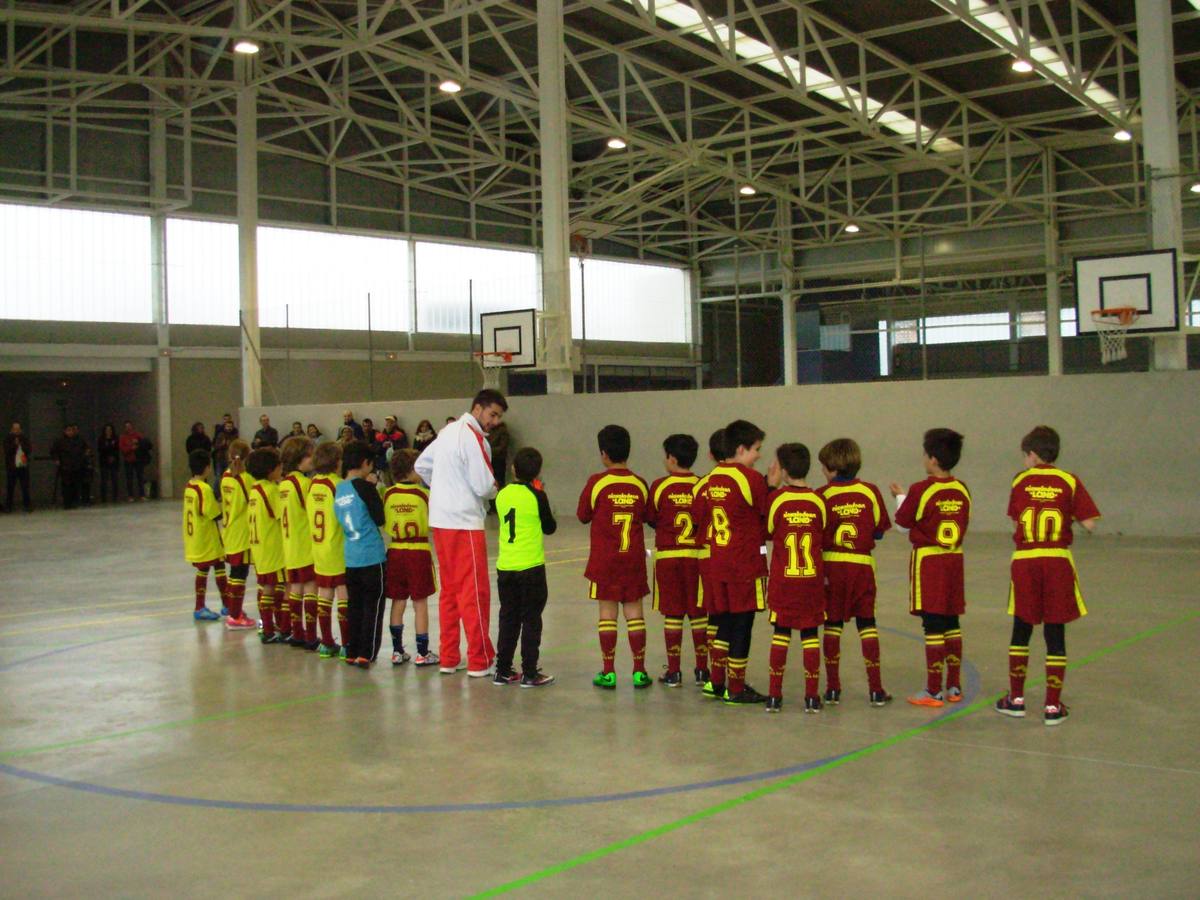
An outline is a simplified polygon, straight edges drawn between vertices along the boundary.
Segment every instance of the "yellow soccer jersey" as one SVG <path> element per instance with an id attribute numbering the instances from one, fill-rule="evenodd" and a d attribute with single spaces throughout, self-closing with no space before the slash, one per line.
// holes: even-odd
<path id="1" fill-rule="evenodd" d="M 307 509 L 307 499 L 311 483 L 309 477 L 302 472 L 294 471 L 282 479 L 278 486 L 280 502 L 280 517 L 285 561 L 287 569 L 300 569 L 313 564 L 313 551 Z"/>
<path id="2" fill-rule="evenodd" d="M 308 496 L 307 511 L 312 543 L 313 560 L 316 574 L 326 576 L 338 575 L 345 572 L 344 535 L 334 510 L 334 495 L 341 478 L 335 474 L 313 476 Z"/>
<path id="3" fill-rule="evenodd" d="M 222 533 L 225 555 L 231 555 L 246 552 L 250 543 L 247 516 L 250 484 L 254 481 L 248 474 L 234 475 L 227 470 L 223 475 L 220 484 L 223 514 Z"/>
<path id="4" fill-rule="evenodd" d="M 216 522 L 221 516 L 221 508 L 209 484 L 199 477 L 193 477 L 186 485 L 183 494 L 183 541 L 186 560 L 191 563 L 207 562 L 223 558 L 223 548 Z"/>
<path id="5" fill-rule="evenodd" d="M 281 509 L 278 485 L 266 479 L 253 481 L 248 504 L 248 522 L 250 537 L 251 558 L 256 571 L 264 573 L 274 573 L 284 569 L 283 542 L 279 519 Z"/>
<path id="6" fill-rule="evenodd" d="M 428 527 L 428 490 L 422 485 L 404 482 L 389 488 L 384 496 L 385 526 L 389 549 L 404 549 L 429 550 Z"/>

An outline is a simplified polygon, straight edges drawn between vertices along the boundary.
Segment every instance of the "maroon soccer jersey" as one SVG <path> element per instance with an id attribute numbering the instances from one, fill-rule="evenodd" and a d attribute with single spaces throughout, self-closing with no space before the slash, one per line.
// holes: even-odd
<path id="1" fill-rule="evenodd" d="M 756 471 L 738 463 L 721 463 L 710 472 L 697 492 L 695 504 L 697 522 L 708 528 L 710 553 L 709 570 L 714 578 L 723 581 L 751 581 L 767 574 L 766 558 L 761 549 L 766 539 L 767 489 L 764 477 Z"/>
<path id="2" fill-rule="evenodd" d="M 823 621 L 824 599 L 824 575 L 821 551 L 826 524 L 826 505 L 818 493 L 807 487 L 785 486 L 771 496 L 768 519 L 768 531 L 772 539 L 772 552 L 768 585 L 768 602 L 772 611 L 811 607 L 819 614 L 813 622 L 801 627 L 814 627 Z"/>
<path id="3" fill-rule="evenodd" d="M 929 477 L 910 486 L 904 501 L 897 511 L 895 520 L 898 525 L 909 530 L 909 537 L 914 548 L 939 547 L 949 550 L 960 550 L 969 522 L 971 500 L 967 485 L 951 476 L 940 478 Z"/>
<path id="4" fill-rule="evenodd" d="M 650 486 L 650 503 L 647 510 L 647 520 L 655 525 L 655 548 L 660 551 L 688 551 L 698 553 L 701 543 L 693 511 L 693 491 L 699 480 L 697 476 L 689 473 L 668 475 L 657 480 Z"/>
<path id="5" fill-rule="evenodd" d="M 1007 514 L 1016 524 L 1014 540 L 1018 551 L 1032 551 L 1044 549 L 1067 549 L 1073 541 L 1072 521 L 1099 517 L 1100 513 L 1081 481 L 1073 475 L 1051 465 L 1039 465 L 1021 472 L 1013 480 Z"/>
<path id="6" fill-rule="evenodd" d="M 625 468 L 612 468 L 589 477 L 580 497 L 577 510 L 578 521 L 590 525 L 590 551 L 584 576 L 594 583 L 614 588 L 629 587 L 648 592 L 645 565 L 646 552 L 643 529 L 649 497 L 649 488 L 644 480 Z"/>
<path id="7" fill-rule="evenodd" d="M 826 529 L 824 537 L 824 548 L 826 553 L 869 555 L 874 548 L 877 538 L 892 527 L 881 493 L 876 485 L 856 479 L 833 481 L 818 489 L 826 505 Z"/>

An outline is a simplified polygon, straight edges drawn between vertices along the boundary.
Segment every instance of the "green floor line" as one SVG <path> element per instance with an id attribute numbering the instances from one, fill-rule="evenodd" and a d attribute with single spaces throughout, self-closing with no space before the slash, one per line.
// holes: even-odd
<path id="1" fill-rule="evenodd" d="M 641 844 L 764 797 L 781 791 L 911 739 L 936 728 L 991 706 L 1002 694 L 993 694 L 933 721 L 908 729 L 817 767 L 785 778 L 736 797 L 704 808 L 696 812 L 608 845 L 590 851 L 522 877 L 485 890 L 472 896 L 476 898 L 492 897 L 511 892 Z M 1081 668 L 1120 650 L 1200 617 L 1200 612 L 1192 612 L 1124 639 L 1068 664 L 1069 669 Z M 1032 680 L 1026 683 L 1032 687 L 1041 680 Z"/>

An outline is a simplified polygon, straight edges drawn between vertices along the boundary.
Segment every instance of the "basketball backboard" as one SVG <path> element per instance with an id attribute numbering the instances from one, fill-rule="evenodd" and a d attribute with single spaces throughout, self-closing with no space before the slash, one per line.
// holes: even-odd
<path id="1" fill-rule="evenodd" d="M 1092 311 L 1131 308 L 1137 310 L 1137 317 L 1129 326 L 1129 332 L 1162 332 L 1178 330 L 1177 259 L 1173 250 L 1075 258 L 1075 281 L 1078 330 L 1080 334 L 1091 333 L 1098 329 Z"/>
<path id="2" fill-rule="evenodd" d="M 537 366 L 536 310 L 532 308 L 480 314 L 481 349 L 485 353 L 511 353 L 511 362 L 506 362 L 500 357 L 485 357 L 482 364 L 489 368 L 526 368 Z"/>

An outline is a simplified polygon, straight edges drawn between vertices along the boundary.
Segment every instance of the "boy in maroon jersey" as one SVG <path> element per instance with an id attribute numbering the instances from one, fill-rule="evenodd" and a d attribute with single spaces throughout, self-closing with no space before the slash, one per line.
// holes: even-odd
<path id="1" fill-rule="evenodd" d="M 646 554 L 643 527 L 649 494 L 647 483 L 626 467 L 631 445 L 630 434 L 623 426 L 607 425 L 597 435 L 601 461 L 606 469 L 588 478 L 580 497 L 576 513 L 581 523 L 590 523 L 590 552 L 584 575 L 590 582 L 590 598 L 599 601 L 598 633 L 602 656 L 602 670 L 592 679 L 595 686 L 610 690 L 616 687 L 614 662 L 617 639 L 617 614 L 619 606 L 625 617 L 633 663 L 633 686 L 645 689 L 654 683 L 645 670 L 646 635 L 642 600 L 649 592 L 645 567 Z"/>
<path id="2" fill-rule="evenodd" d="M 971 500 L 967 486 L 950 473 L 961 457 L 963 436 L 951 429 L 937 428 L 926 431 L 923 441 L 924 462 L 927 478 L 910 486 L 906 493 L 897 482 L 890 485 L 899 506 L 894 519 L 898 527 L 908 531 L 912 547 L 910 562 L 910 613 L 921 617 L 925 640 L 927 684 L 924 690 L 908 698 L 909 704 L 940 708 L 944 702 L 959 702 L 963 698 L 960 680 L 962 640 L 959 618 L 965 611 L 964 574 L 962 544 L 969 521 Z M 941 691 L 944 670 L 946 691 Z"/>
<path id="3" fill-rule="evenodd" d="M 825 618 L 825 596 L 822 554 L 823 534 L 826 524 L 826 506 L 821 496 L 805 484 L 810 464 L 810 452 L 803 443 L 788 443 L 780 446 L 768 473 L 768 483 L 780 488 L 771 495 L 766 527 L 773 540 L 768 587 L 769 618 L 774 627 L 769 665 L 770 683 L 766 709 L 769 713 L 782 712 L 782 687 L 793 627 L 801 630 L 805 679 L 805 713 L 818 713 L 822 706 L 819 691 L 820 659 L 821 651 L 818 630 Z"/>
<path id="4" fill-rule="evenodd" d="M 1009 653 L 1010 692 L 996 703 L 995 709 L 1006 716 L 1021 717 L 1025 716 L 1024 685 L 1033 626 L 1042 623 L 1047 650 L 1044 725 L 1058 725 L 1070 714 L 1060 698 L 1067 661 L 1065 641 L 1065 625 L 1086 614 L 1070 547 L 1073 541 L 1072 520 L 1077 521 L 1091 533 L 1100 513 L 1081 481 L 1075 476 L 1054 466 L 1060 450 L 1059 434 L 1048 426 L 1037 426 L 1022 439 L 1021 446 L 1027 468 L 1013 479 L 1007 514 L 1016 524 L 1008 612 L 1014 617 Z"/>
<path id="5" fill-rule="evenodd" d="M 713 468 L 696 494 L 697 523 L 710 531 L 711 596 L 705 596 L 708 612 L 719 616 L 718 630 L 710 657 L 711 677 L 703 692 L 731 704 L 762 703 L 767 698 L 744 683 L 755 613 L 765 607 L 767 483 L 752 467 L 759 457 L 765 432 L 746 420 L 736 420 L 725 428 L 724 445 L 731 459 Z M 724 670 L 718 665 L 720 656 L 725 656 Z"/>
<path id="6" fill-rule="evenodd" d="M 707 618 L 706 641 L 708 669 L 695 672 L 697 686 L 701 687 L 707 695 L 711 696 L 711 670 L 716 669 L 719 673 L 718 683 L 725 684 L 725 652 L 715 647 L 715 641 L 720 619 L 708 606 L 707 598 L 713 594 L 711 579 L 711 525 L 701 517 L 704 510 L 694 502 L 707 480 L 707 474 L 693 486 L 693 517 L 700 542 L 697 565 L 700 588 L 696 608 Z M 714 467 L 725 461 L 728 455 L 724 443 L 724 427 L 711 434 L 709 440 L 709 457 Z"/>
<path id="7" fill-rule="evenodd" d="M 827 516 L 823 553 L 827 590 L 823 648 L 827 681 L 824 701 L 832 706 L 840 703 L 840 641 L 845 619 L 855 618 L 868 680 L 870 705 L 881 708 L 893 699 L 883 688 L 880 665 L 880 646 L 875 617 L 876 588 L 875 563 L 870 551 L 892 525 L 878 486 L 856 478 L 862 462 L 861 450 L 854 440 L 842 438 L 830 442 L 821 449 L 819 458 L 827 484 L 817 490 L 826 502 Z"/>
<path id="8" fill-rule="evenodd" d="M 664 615 L 664 632 L 667 655 L 666 671 L 658 680 L 669 687 L 679 687 L 682 683 L 681 662 L 684 619 L 689 617 L 696 662 L 693 675 L 700 685 L 707 681 L 708 659 L 707 636 L 708 617 L 698 608 L 699 586 L 699 541 L 692 511 L 693 491 L 699 479 L 690 471 L 698 451 L 698 444 L 691 435 L 673 434 L 663 441 L 667 475 L 656 480 L 650 487 L 650 504 L 647 510 L 647 523 L 655 528 L 653 607 Z"/>

